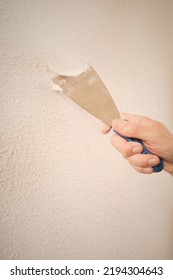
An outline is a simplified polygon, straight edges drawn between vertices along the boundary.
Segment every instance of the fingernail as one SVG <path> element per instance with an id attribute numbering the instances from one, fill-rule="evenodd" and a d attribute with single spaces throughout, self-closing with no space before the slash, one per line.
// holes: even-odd
<path id="1" fill-rule="evenodd" d="M 153 165 L 157 163 L 157 158 L 151 158 L 149 161 L 149 165 Z"/>
<path id="2" fill-rule="evenodd" d="M 133 147 L 133 153 L 137 153 L 141 152 L 141 146 L 139 145 L 137 145 Z"/>

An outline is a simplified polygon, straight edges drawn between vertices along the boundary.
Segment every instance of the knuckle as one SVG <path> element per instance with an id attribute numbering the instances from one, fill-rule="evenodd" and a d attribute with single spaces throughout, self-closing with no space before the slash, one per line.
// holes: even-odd
<path id="1" fill-rule="evenodd" d="M 132 154 L 131 150 L 128 145 L 125 145 L 124 149 L 122 153 L 122 156 L 126 159 L 128 159 Z"/>
<path id="2" fill-rule="evenodd" d="M 128 160 L 128 157 L 124 154 L 126 153 L 122 153 L 123 158 L 127 160 Z"/>
<path id="3" fill-rule="evenodd" d="M 110 138 L 110 142 L 113 146 L 114 145 L 115 139 L 115 135 L 112 135 Z"/>
<path id="4" fill-rule="evenodd" d="M 135 135 L 136 134 L 140 132 L 140 126 L 134 123 L 133 125 L 132 123 L 131 129 L 131 133 Z"/>
<path id="5" fill-rule="evenodd" d="M 130 155 L 129 154 L 127 151 L 123 151 L 122 154 L 123 158 L 128 159 Z"/>

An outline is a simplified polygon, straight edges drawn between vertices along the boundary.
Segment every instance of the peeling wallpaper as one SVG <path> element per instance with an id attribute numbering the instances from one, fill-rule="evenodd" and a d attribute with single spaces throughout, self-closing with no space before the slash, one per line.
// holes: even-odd
<path id="1" fill-rule="evenodd" d="M 54 93 L 47 72 L 47 64 L 51 64 L 56 71 L 71 70 L 83 64 L 86 59 L 95 67 L 107 86 L 121 111 L 126 111 L 150 116 L 163 122 L 172 130 L 172 87 L 169 73 L 170 49 L 168 21 L 171 1 L 104 0 L 44 1 L 18 1 L 0 0 L 0 36 L 1 40 L 0 73 L 0 125 L 1 129 L 0 152 L 1 157 L 0 190 L 0 259 L 173 259 L 173 182 L 171 177 L 164 172 L 147 176 L 135 173 L 118 152 L 114 150 L 109 141 L 110 135 L 103 136 L 100 132 L 100 122 L 62 95 Z"/>

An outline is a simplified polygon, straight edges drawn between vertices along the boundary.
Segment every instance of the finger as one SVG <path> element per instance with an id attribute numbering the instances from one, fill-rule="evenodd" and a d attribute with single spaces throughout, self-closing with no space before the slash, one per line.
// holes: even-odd
<path id="1" fill-rule="evenodd" d="M 102 123 L 101 130 L 101 131 L 103 134 L 107 134 L 111 129 L 111 126 L 108 125 L 104 123 Z"/>
<path id="2" fill-rule="evenodd" d="M 128 142 L 120 136 L 116 134 L 114 134 L 111 138 L 111 144 L 125 157 L 129 157 L 137 153 L 141 153 L 143 150 L 143 146 L 140 144 L 136 142 Z"/>
<path id="3" fill-rule="evenodd" d="M 145 174 L 152 174 L 153 172 L 153 168 L 152 167 L 148 167 L 146 168 L 133 165 L 131 165 L 137 172 Z"/>
<path id="4" fill-rule="evenodd" d="M 158 165 L 160 161 L 159 157 L 155 156 L 156 155 L 141 154 L 137 154 L 129 157 L 127 157 L 127 159 L 131 165 L 132 165 L 145 168 L 150 167 L 152 167 Z"/>

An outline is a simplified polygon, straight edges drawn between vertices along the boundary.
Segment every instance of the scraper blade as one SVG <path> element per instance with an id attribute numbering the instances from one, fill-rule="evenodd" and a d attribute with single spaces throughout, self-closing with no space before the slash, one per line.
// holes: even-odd
<path id="1" fill-rule="evenodd" d="M 66 95 L 76 103 L 78 104 L 87 111 L 105 123 L 111 126 L 113 120 L 121 116 L 120 115 L 116 106 L 109 92 L 97 73 L 91 65 L 84 71 L 76 76 L 70 76 L 58 75 L 52 79 L 53 83 L 57 84 L 62 90 L 65 95 Z"/>

